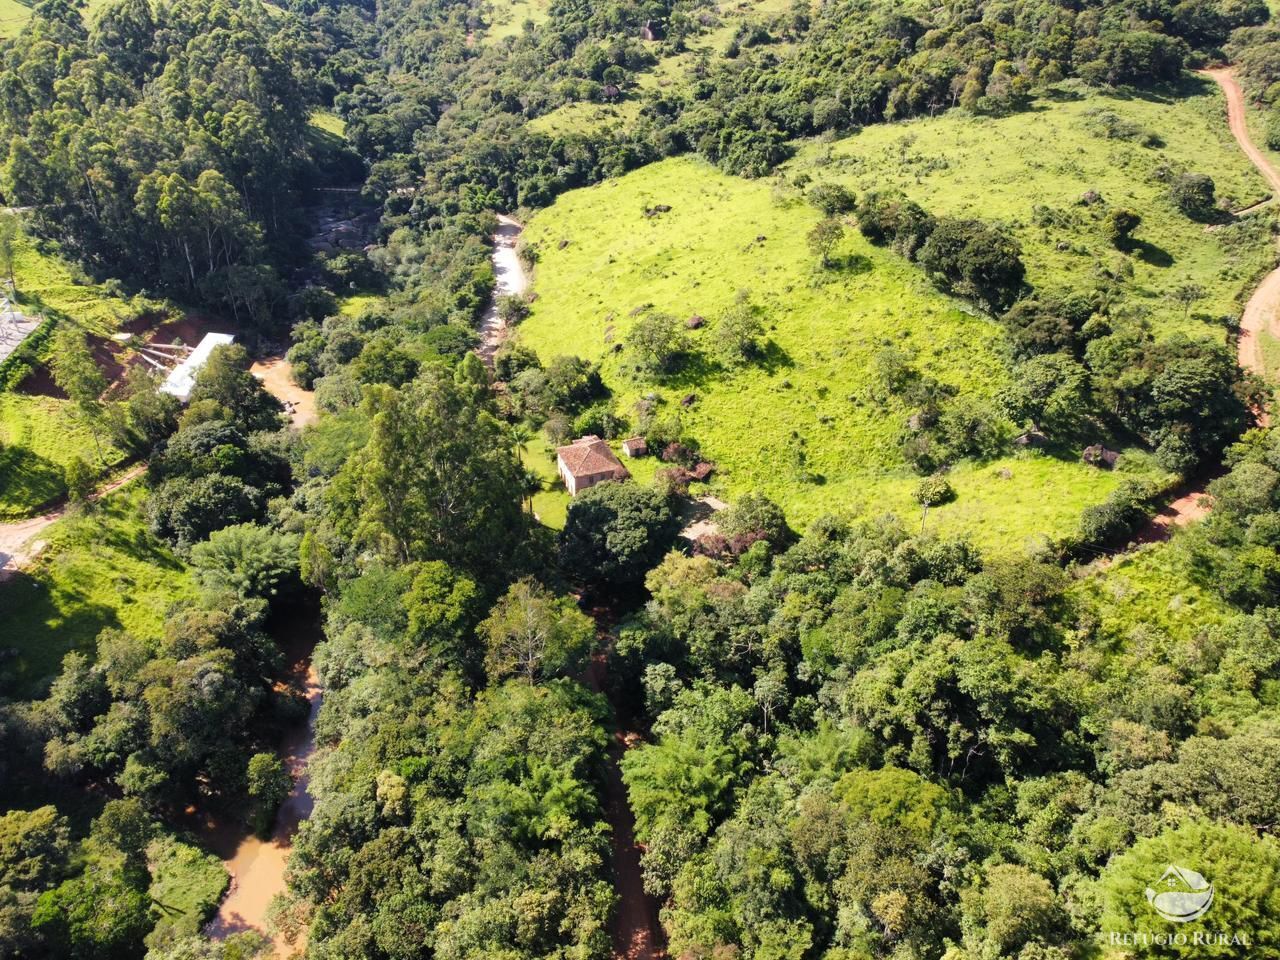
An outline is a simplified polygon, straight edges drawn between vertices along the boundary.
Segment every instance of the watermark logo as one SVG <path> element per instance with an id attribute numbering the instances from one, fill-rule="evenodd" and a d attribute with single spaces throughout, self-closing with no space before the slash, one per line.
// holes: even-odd
<path id="1" fill-rule="evenodd" d="M 1157 888 L 1148 887 L 1145 891 L 1146 898 L 1156 913 L 1164 919 L 1176 923 L 1183 923 L 1197 920 L 1205 915 L 1212 905 L 1214 897 L 1214 886 L 1201 874 L 1178 865 L 1169 865 L 1158 882 Z"/>

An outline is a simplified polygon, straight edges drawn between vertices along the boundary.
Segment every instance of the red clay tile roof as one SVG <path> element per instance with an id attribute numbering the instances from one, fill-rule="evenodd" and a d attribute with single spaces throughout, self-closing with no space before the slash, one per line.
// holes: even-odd
<path id="1" fill-rule="evenodd" d="M 627 479 L 630 474 L 617 458 L 606 442 L 594 437 L 585 437 L 567 446 L 557 447 L 557 455 L 568 471 L 575 477 L 589 477 L 611 472 L 617 480 Z"/>

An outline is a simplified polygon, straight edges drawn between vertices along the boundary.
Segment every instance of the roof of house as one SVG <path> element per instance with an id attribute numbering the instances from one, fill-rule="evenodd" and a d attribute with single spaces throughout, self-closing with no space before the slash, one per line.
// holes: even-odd
<path id="1" fill-rule="evenodd" d="M 569 445 L 557 448 L 557 455 L 567 471 L 576 477 L 588 477 L 611 472 L 615 479 L 625 479 L 631 475 L 617 458 L 607 443 L 595 436 L 586 436 Z"/>
<path id="2" fill-rule="evenodd" d="M 633 437 L 623 441 L 622 445 L 625 451 L 634 451 L 648 448 L 644 437 Z"/>

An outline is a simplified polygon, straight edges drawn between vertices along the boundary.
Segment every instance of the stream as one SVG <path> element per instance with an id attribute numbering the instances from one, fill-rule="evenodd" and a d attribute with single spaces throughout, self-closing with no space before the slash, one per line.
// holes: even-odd
<path id="1" fill-rule="evenodd" d="M 223 860 L 232 884 L 204 932 L 214 941 L 251 929 L 268 934 L 267 917 L 272 900 L 287 890 L 285 872 L 294 834 L 313 809 L 313 801 L 308 791 L 308 763 L 315 749 L 315 723 L 324 697 L 311 662 L 314 646 L 322 636 L 319 620 L 308 619 L 286 645 L 289 662 L 288 685 L 305 694 L 309 706 L 308 715 L 283 736 L 278 752 L 295 784 L 279 811 L 270 837 L 265 841 L 238 824 L 206 821 L 196 828 L 208 848 Z M 481 344 L 477 352 L 488 365 L 508 331 L 497 310 L 500 297 L 525 293 L 529 279 L 516 253 L 516 243 L 523 227 L 517 220 L 499 214 L 492 259 L 496 281 L 493 295 L 480 323 Z M 292 945 L 282 936 L 273 937 L 274 956 L 286 959 L 305 948 L 305 935 Z"/>
<path id="2" fill-rule="evenodd" d="M 277 814 L 271 836 L 265 841 L 238 824 L 224 826 L 213 824 L 200 829 L 208 847 L 222 859 L 232 881 L 225 897 L 205 929 L 205 934 L 216 941 L 251 928 L 268 935 L 267 913 L 275 895 L 286 893 L 285 867 L 292 848 L 293 835 L 312 810 L 313 802 L 308 790 L 308 763 L 315 749 L 315 723 L 324 697 L 311 661 L 315 644 L 322 636 L 318 618 L 306 617 L 285 648 L 289 659 L 288 685 L 305 695 L 309 708 L 306 718 L 285 732 L 277 752 L 295 784 Z M 305 934 L 292 945 L 282 936 L 272 937 L 275 957 L 286 958 L 305 948 Z"/>

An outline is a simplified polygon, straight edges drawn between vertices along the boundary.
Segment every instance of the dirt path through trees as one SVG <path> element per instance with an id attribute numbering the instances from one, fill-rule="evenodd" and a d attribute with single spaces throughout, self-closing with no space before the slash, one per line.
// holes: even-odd
<path id="1" fill-rule="evenodd" d="M 0 524 L 0 581 L 27 565 L 39 553 L 37 537 L 42 531 L 64 517 L 71 505 L 64 501 L 60 506 L 40 516 L 10 523 Z M 90 501 L 96 501 L 117 490 L 143 473 L 147 467 L 139 464 L 97 489 L 90 497 Z"/>
<path id="2" fill-rule="evenodd" d="M 492 366 L 494 355 L 507 334 L 506 325 L 499 312 L 500 301 L 504 296 L 523 295 L 528 286 L 528 277 L 516 251 L 516 244 L 524 226 L 509 216 L 498 214 L 499 227 L 493 236 L 494 246 L 492 260 L 495 277 L 495 287 L 488 306 L 482 317 L 480 327 L 481 344 L 477 352 L 485 363 Z"/>
<path id="3" fill-rule="evenodd" d="M 663 960 L 667 957 L 664 935 L 658 917 L 658 903 L 644 889 L 640 857 L 642 850 L 634 838 L 634 822 L 620 768 L 620 762 L 626 750 L 644 741 L 638 732 L 629 730 L 617 703 L 610 697 L 618 727 L 611 739 L 607 752 L 605 812 L 610 828 L 616 891 L 620 900 L 612 924 L 613 960 Z M 586 671 L 586 682 L 594 692 L 610 695 L 607 679 L 608 653 L 597 653 Z M 602 639 L 609 643 L 608 623 L 597 613 Z"/>

